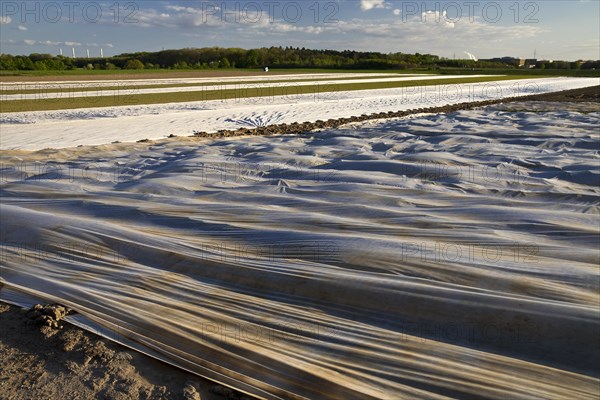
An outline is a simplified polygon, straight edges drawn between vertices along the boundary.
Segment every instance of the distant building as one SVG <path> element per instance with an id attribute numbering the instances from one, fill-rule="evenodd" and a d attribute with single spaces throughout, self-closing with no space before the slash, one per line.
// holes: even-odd
<path id="1" fill-rule="evenodd" d="M 524 66 L 524 60 L 520 59 L 521 58 L 509 57 L 503 57 L 501 58 L 494 58 L 486 60 L 485 61 L 495 62 L 507 64 L 517 66 L 522 66 L 522 62 Z"/>
<path id="2" fill-rule="evenodd" d="M 508 57 L 496 58 L 492 58 L 484 61 L 497 62 L 512 65 L 519 67 L 534 68 L 537 64 L 538 59 L 527 59 L 512 57 Z"/>

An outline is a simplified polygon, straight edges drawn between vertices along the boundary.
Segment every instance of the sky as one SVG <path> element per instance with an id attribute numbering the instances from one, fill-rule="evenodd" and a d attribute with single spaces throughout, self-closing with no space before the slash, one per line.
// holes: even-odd
<path id="1" fill-rule="evenodd" d="M 91 56 L 109 56 L 129 52 L 213 46 L 251 48 L 277 46 L 286 46 L 325 49 L 433 54 L 450 58 L 468 58 L 467 51 L 480 59 L 506 56 L 555 60 L 600 59 L 600 0 L 540 1 L 410 1 L 388 0 L 317 0 L 159 1 L 15 1 L 1 0 L 0 5 L 0 52 L 13 54 L 47 53 L 71 56 L 74 48 L 76 56 L 83 57 L 89 51 Z"/>

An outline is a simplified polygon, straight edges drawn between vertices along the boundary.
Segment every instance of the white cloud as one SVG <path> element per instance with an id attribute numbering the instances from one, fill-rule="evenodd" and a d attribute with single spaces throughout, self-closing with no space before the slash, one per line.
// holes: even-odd
<path id="1" fill-rule="evenodd" d="M 304 32 L 310 33 L 313 34 L 319 34 L 323 32 L 324 30 L 324 28 L 320 26 L 316 27 L 312 26 L 309 26 L 304 28 Z"/>
<path id="2" fill-rule="evenodd" d="M 48 41 L 43 41 L 37 42 L 37 44 L 49 46 L 57 46 L 61 44 L 61 42 L 55 42 L 47 40 Z"/>
<path id="3" fill-rule="evenodd" d="M 455 22 L 448 17 L 446 11 L 444 11 L 441 13 L 438 11 L 424 11 L 421 16 L 421 21 L 425 23 L 441 24 L 449 28 L 455 28 Z"/>
<path id="4" fill-rule="evenodd" d="M 537 38 L 546 31 L 540 26 L 528 25 L 502 26 L 498 24 L 491 24 L 477 19 L 473 22 L 462 20 L 453 22 L 433 12 L 425 18 L 421 15 L 415 16 L 406 20 L 396 18 L 376 21 L 371 19 L 355 19 L 347 21 L 341 21 L 337 24 L 323 26 L 324 33 L 321 38 L 328 38 L 319 45 L 342 49 L 350 47 L 357 49 L 384 52 L 425 53 L 441 55 L 463 52 L 465 44 L 469 45 L 470 51 L 483 54 L 488 53 L 490 48 L 515 48 L 522 44 L 524 40 Z"/>
<path id="5" fill-rule="evenodd" d="M 64 42 L 62 41 L 53 41 L 49 40 L 41 41 L 31 39 L 27 39 L 18 41 L 13 39 L 8 40 L 2 40 L 1 43 L 6 44 L 20 45 L 35 46 L 46 46 L 50 47 L 63 46 L 75 47 L 83 45 L 82 43 L 69 41 Z M 93 44 L 86 44 L 91 47 L 101 47 L 100 45 L 92 43 Z M 115 45 L 108 43 L 103 47 L 112 48 Z"/>
<path id="6" fill-rule="evenodd" d="M 389 7 L 388 3 L 385 2 L 385 0 L 361 0 L 360 8 L 365 11 L 367 11 L 376 8 L 385 8 Z"/>
<path id="7" fill-rule="evenodd" d="M 137 22 L 136 26 L 147 28 L 160 28 L 177 29 L 182 28 L 186 29 L 202 27 L 216 27 L 221 26 L 228 22 L 244 22 L 244 19 L 236 16 L 229 12 L 221 17 L 217 8 L 211 8 L 207 7 L 206 10 L 191 7 L 173 6 L 167 6 L 165 8 L 173 12 L 171 13 L 166 13 L 151 9 L 139 10 L 135 15 Z"/>
<path id="8" fill-rule="evenodd" d="M 219 43 L 224 32 L 232 33 L 247 47 L 256 47 L 258 43 L 313 45 L 342 49 L 349 48 L 387 52 L 415 52 L 445 55 L 462 52 L 466 48 L 483 57 L 491 49 L 508 49 L 519 48 L 523 38 L 534 38 L 544 31 L 539 25 L 524 25 L 504 26 L 487 23 L 479 17 L 472 21 L 464 18 L 452 20 L 439 11 L 430 11 L 405 18 L 400 8 L 393 9 L 391 0 L 361 0 L 359 4 L 362 10 L 387 9 L 389 13 L 388 17 L 373 19 L 368 17 L 349 20 L 340 20 L 335 23 L 316 23 L 312 25 L 282 19 L 277 13 L 274 17 L 265 10 L 260 11 L 250 8 L 244 10 L 234 9 L 221 10 L 217 7 L 205 9 L 175 5 L 169 5 L 160 9 L 142 8 L 135 13 L 137 23 L 126 25 L 132 28 L 152 28 L 173 30 L 183 36 L 198 37 L 203 39 L 201 43 Z M 114 47 L 109 44 L 87 43 L 87 47 Z M 69 47 L 83 46 L 80 42 L 68 41 L 63 44 Z M 100 42 L 100 38 L 93 41 Z"/>
<path id="9" fill-rule="evenodd" d="M 139 10 L 135 16 L 137 22 L 134 26 L 146 28 L 160 28 L 188 30 L 209 29 L 233 29 L 237 31 L 242 31 L 247 28 L 252 29 L 254 34 L 259 30 L 278 32 L 301 32 L 306 27 L 297 22 L 279 20 L 269 14 L 268 8 L 254 7 L 221 8 L 215 5 L 198 8 L 173 5 L 169 5 L 164 8 L 169 12 L 160 12 L 154 9 L 147 9 Z M 316 29 L 312 29 L 310 33 L 314 33 Z M 375 0 L 381 2 L 385 0 Z"/>
<path id="10" fill-rule="evenodd" d="M 209 12 L 221 10 L 219 9 L 221 8 L 217 6 L 212 4 L 208 4 L 204 7 L 204 9 L 205 10 L 196 8 L 174 5 L 166 5 L 165 9 L 174 11 L 178 12 L 189 13 L 202 13 L 206 11 L 211 11 Z"/>
<path id="11" fill-rule="evenodd" d="M 26 31 L 29 29 L 26 26 L 20 25 L 18 26 L 18 30 L 22 31 Z"/>
<path id="12" fill-rule="evenodd" d="M 3 43 L 16 44 L 18 44 L 30 46 L 38 45 L 39 46 L 58 46 L 64 44 L 64 42 L 56 41 L 44 40 L 46 41 L 41 41 L 30 39 L 24 39 L 26 40 L 18 41 L 13 40 L 3 41 Z"/>
<path id="13" fill-rule="evenodd" d="M 321 26 L 302 26 L 283 23 L 276 22 L 268 25 L 270 32 L 277 33 L 285 33 L 298 32 L 310 34 L 317 35 L 325 31 L 325 29 Z"/>
<path id="14" fill-rule="evenodd" d="M 8 16 L 0 16 L 0 24 L 10 24 L 12 22 L 12 18 Z"/>

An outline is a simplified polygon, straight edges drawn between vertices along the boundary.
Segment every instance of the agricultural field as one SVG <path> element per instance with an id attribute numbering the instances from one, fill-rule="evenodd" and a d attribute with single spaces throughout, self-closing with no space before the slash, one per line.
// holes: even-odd
<path id="1" fill-rule="evenodd" d="M 79 392 L 89 397 L 155 398 L 224 399 L 259 399 L 566 398 L 595 399 L 598 388 L 598 278 L 599 177 L 598 158 L 600 111 L 597 96 L 600 78 L 489 74 L 456 75 L 357 71 L 308 73 L 299 71 L 287 74 L 258 73 L 215 76 L 139 76 L 135 79 L 106 78 L 2 79 L 0 90 L 2 253 L 0 285 L 4 302 L 30 307 L 37 303 L 64 305 L 65 330 L 36 336 L 17 323 L 19 312 L 0 306 L 0 318 L 24 331 L 27 344 L 13 344 L 29 354 L 57 349 L 51 373 L 42 373 L 1 341 L 0 350 L 11 369 L 0 370 L 0 386 L 15 398 L 23 394 L 19 371 L 28 371 L 27 397 L 68 398 Z M 120 350 L 77 332 L 77 327 L 127 347 Z M 530 95 L 549 95 L 570 90 L 556 101 L 519 99 Z M 20 315 L 39 317 L 41 306 Z M 467 105 L 488 100 L 498 104 L 476 107 Z"/>
<path id="2" fill-rule="evenodd" d="M 1 1 L 0 9 L 0 400 L 43 399 L 76 400 L 600 400 L 600 19 L 600 1 L 406 1 L 402 0 L 252 1 Z"/>
<path id="3" fill-rule="evenodd" d="M 599 78 L 579 78 L 490 75 L 433 75 L 349 72 L 343 73 L 328 73 L 266 74 L 243 76 L 148 79 L 133 80 L 4 82 L 0 85 L 0 122 L 4 131 L 0 148 L 33 150 L 56 146 L 61 147 L 163 139 L 168 136 L 189 136 L 195 133 L 262 127 L 274 124 L 311 122 L 369 114 L 544 93 L 594 85 L 600 82 Z"/>

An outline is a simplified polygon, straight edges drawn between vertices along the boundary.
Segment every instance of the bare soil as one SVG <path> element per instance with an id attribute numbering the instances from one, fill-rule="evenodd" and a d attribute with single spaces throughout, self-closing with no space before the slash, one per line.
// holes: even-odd
<path id="1" fill-rule="evenodd" d="M 552 93 L 530 96 L 525 100 L 537 101 L 560 102 L 591 102 L 600 103 L 600 86 L 591 87 Z"/>
<path id="2" fill-rule="evenodd" d="M 41 399 L 58 399 L 81 400 L 94 399 L 127 400 L 199 400 L 242 400 L 251 398 L 114 343 L 62 321 L 57 328 L 34 319 L 31 314 L 14 306 L 0 303 L 0 400 Z"/>

